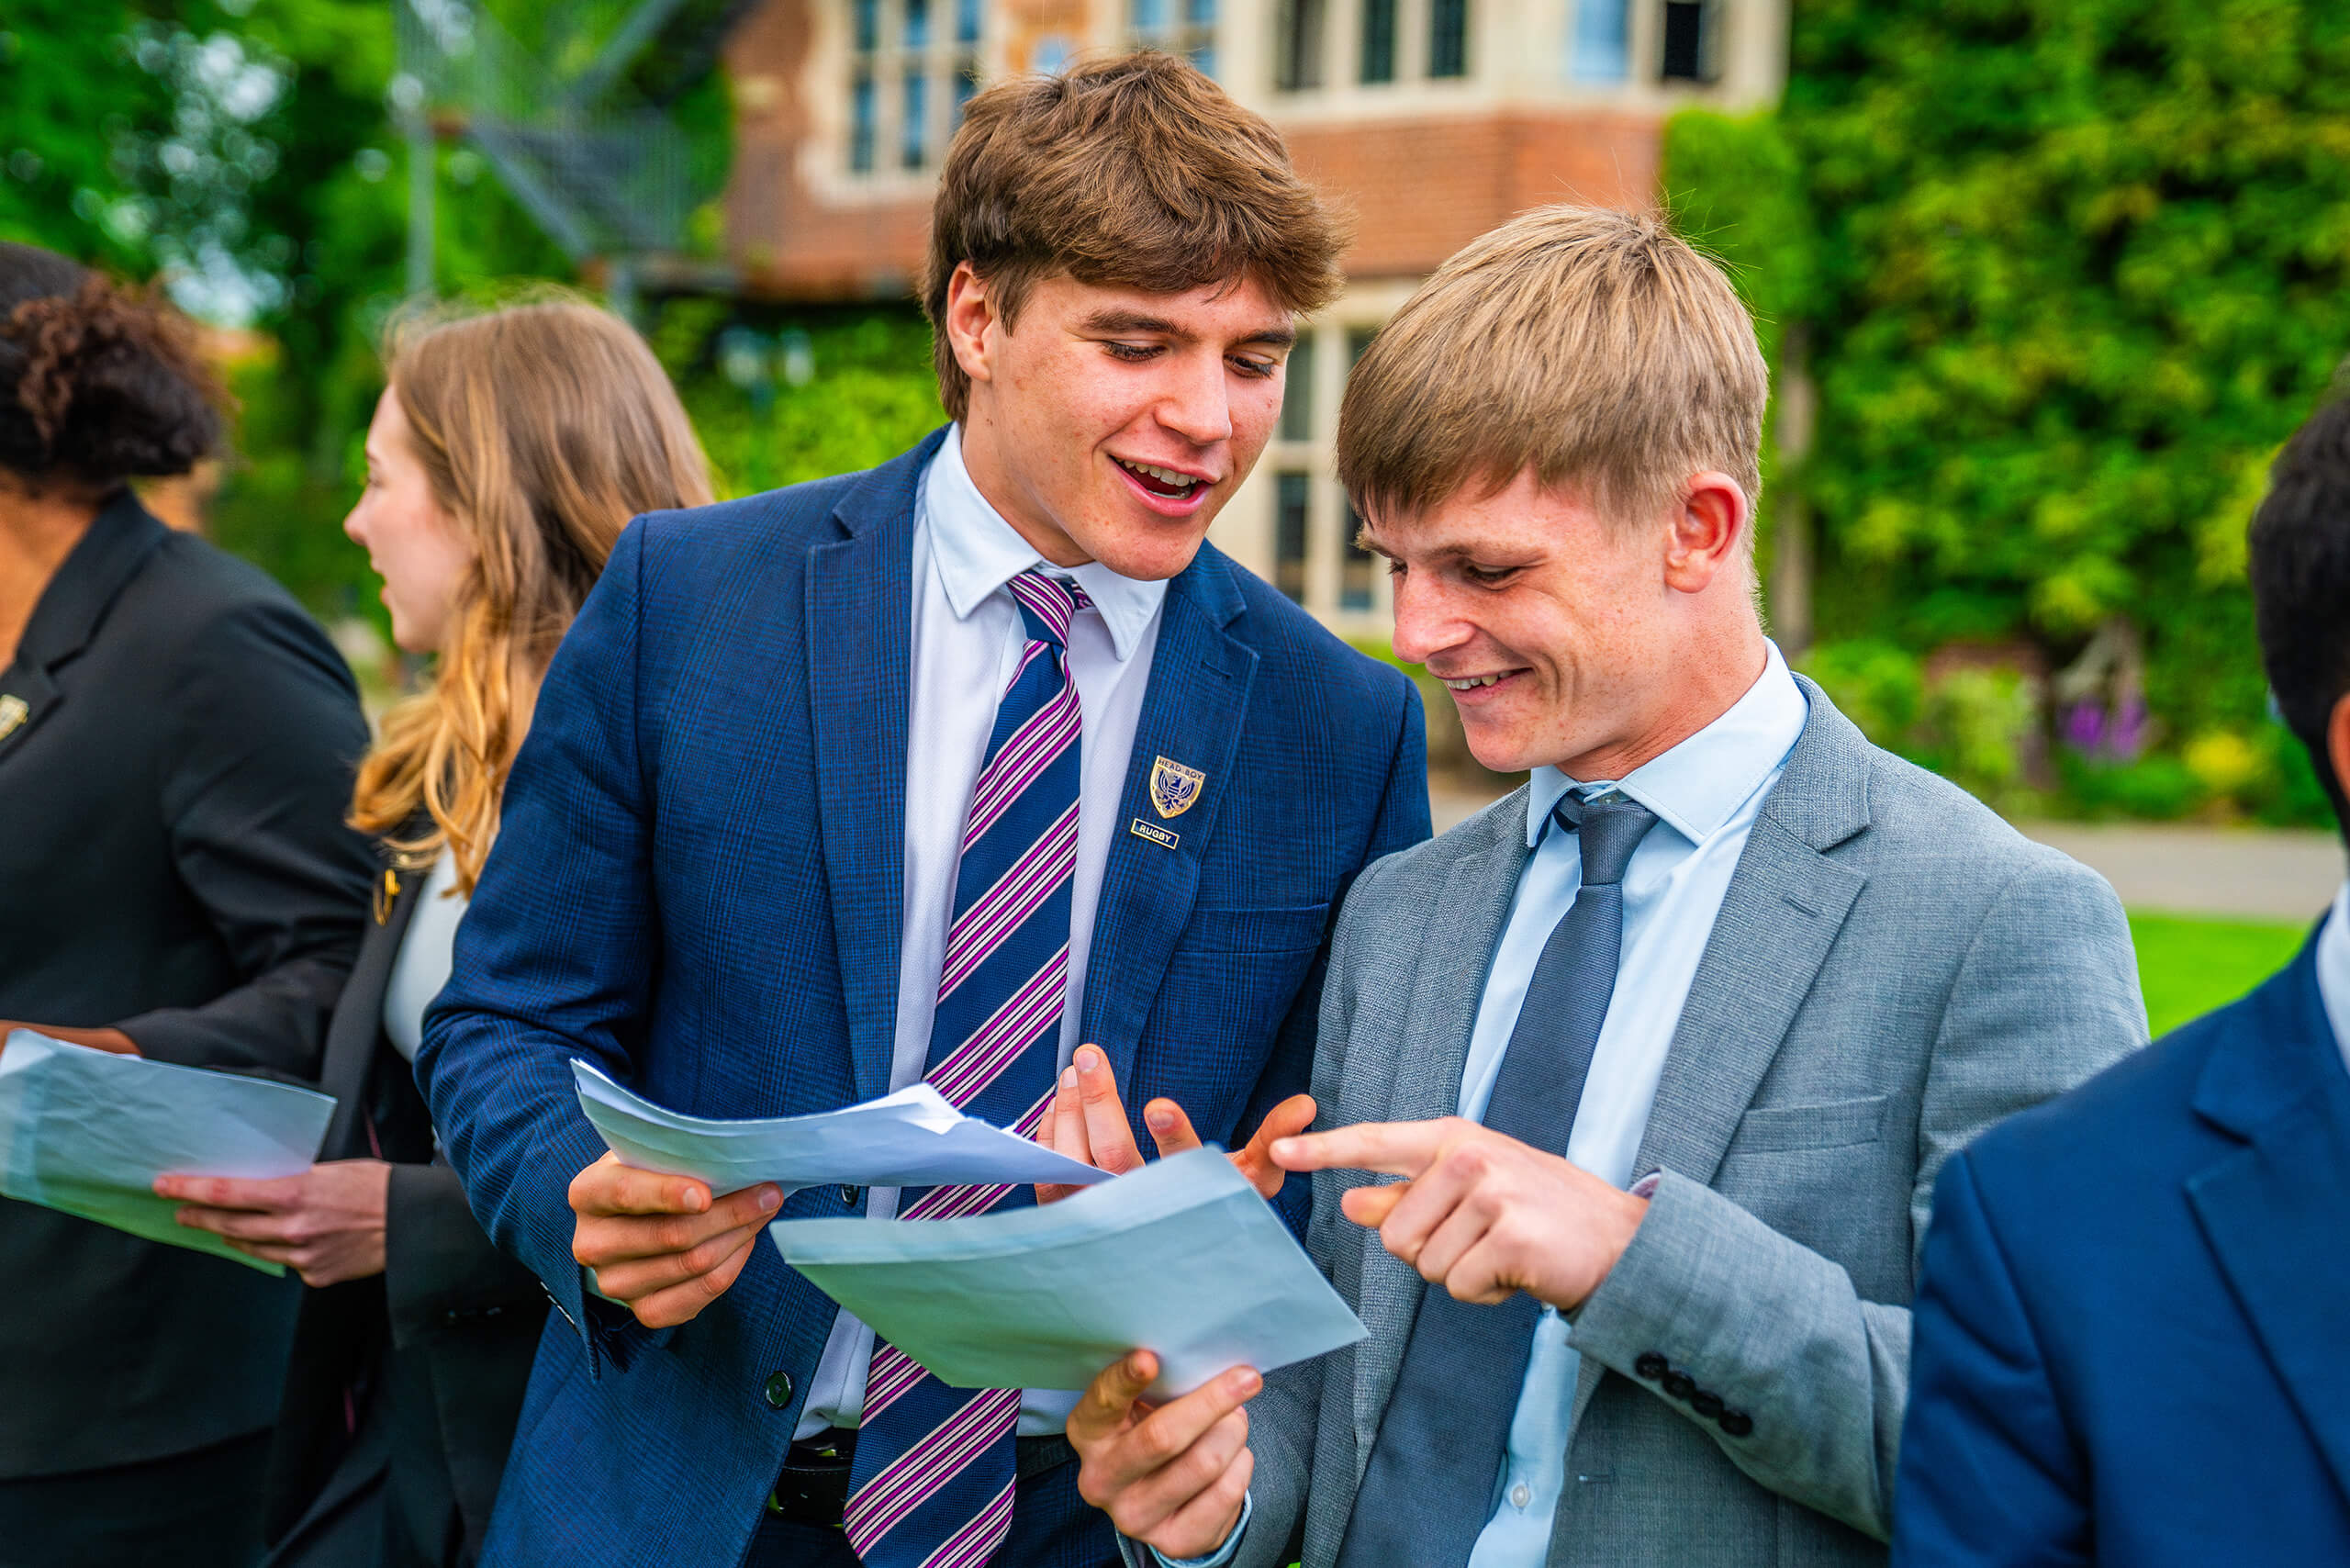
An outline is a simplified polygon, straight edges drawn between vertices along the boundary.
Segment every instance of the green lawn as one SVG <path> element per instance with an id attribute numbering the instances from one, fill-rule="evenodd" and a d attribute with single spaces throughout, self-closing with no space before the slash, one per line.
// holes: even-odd
<path id="1" fill-rule="evenodd" d="M 2294 924 L 2134 913 L 2129 916 L 2152 1030 L 2155 1036 L 2244 995 L 2290 959 L 2306 935 L 2305 927 Z"/>

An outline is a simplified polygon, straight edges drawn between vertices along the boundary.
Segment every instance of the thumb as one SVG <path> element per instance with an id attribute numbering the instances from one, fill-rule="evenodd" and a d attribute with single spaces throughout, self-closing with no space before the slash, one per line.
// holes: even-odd
<path id="1" fill-rule="evenodd" d="M 1246 1147 L 1233 1159 L 1262 1196 L 1270 1199 L 1280 1193 L 1287 1173 L 1270 1158 L 1270 1148 L 1275 1140 L 1303 1133 L 1311 1126 L 1318 1111 L 1312 1095 L 1300 1093 L 1284 1101 L 1271 1110 Z"/>

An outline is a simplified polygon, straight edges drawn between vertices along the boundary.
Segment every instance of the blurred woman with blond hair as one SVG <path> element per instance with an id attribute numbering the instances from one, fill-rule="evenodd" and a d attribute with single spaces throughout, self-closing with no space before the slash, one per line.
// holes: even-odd
<path id="1" fill-rule="evenodd" d="M 457 1175 L 442 1159 L 410 1070 L 425 1009 L 448 975 L 454 931 L 497 833 L 499 797 L 547 664 L 632 516 L 711 499 L 707 464 L 673 388 L 644 343 L 618 319 L 583 303 L 557 299 L 460 319 L 422 319 L 395 329 L 387 355 L 387 384 L 366 437 L 367 487 L 344 525 L 379 573 L 397 645 L 438 659 L 431 688 L 391 710 L 360 770 L 350 819 L 383 846 L 371 926 L 329 1031 L 322 1085 L 340 1099 L 320 1161 L 306 1174 L 270 1182 L 173 1177 L 158 1190 L 186 1204 L 181 1220 L 298 1271 L 308 1285 L 273 1466 L 269 1525 L 274 1563 L 459 1564 L 478 1554 L 547 1303 L 535 1277 L 494 1249 L 468 1211 Z"/>

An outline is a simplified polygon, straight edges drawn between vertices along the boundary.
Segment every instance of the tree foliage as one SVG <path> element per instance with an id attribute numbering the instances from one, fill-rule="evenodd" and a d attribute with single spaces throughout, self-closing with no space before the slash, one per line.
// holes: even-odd
<path id="1" fill-rule="evenodd" d="M 1759 307 L 1808 320 L 1821 414 L 1814 455 L 1793 476 L 1820 522 L 1818 621 L 1822 638 L 1875 638 L 1919 652 L 1955 641 L 2029 640 L 2060 668 L 2116 617 L 2143 634 L 2145 696 L 2173 754 L 2218 732 L 2259 735 L 2265 700 L 2243 579 L 2243 532 L 2276 448 L 2320 400 L 2350 349 L 2350 0 L 1796 0 L 1790 85 L 1778 113 L 1745 122 L 1684 116 L 1668 135 L 1668 186 L 1684 220 L 1739 265 Z"/>

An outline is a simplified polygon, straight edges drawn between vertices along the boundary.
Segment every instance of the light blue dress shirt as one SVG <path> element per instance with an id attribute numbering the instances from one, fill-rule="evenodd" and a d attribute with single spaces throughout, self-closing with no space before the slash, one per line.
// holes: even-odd
<path id="1" fill-rule="evenodd" d="M 2322 1003 L 2346 1066 L 2350 1069 L 2350 881 L 2345 881 L 2334 902 L 2319 938 L 2316 958 L 2317 980 Z"/>
<path id="2" fill-rule="evenodd" d="M 1573 780 L 1551 767 L 1532 771 L 1527 828 L 1531 856 L 1520 878 L 1480 1004 L 1457 1106 L 1461 1116 L 1482 1120 L 1543 946 L 1581 890 L 1580 840 L 1553 827 L 1551 810 L 1570 790 L 1587 796 L 1617 788 L 1659 818 L 1629 862 L 1623 884 L 1625 926 L 1619 971 L 1566 1151 L 1572 1161 L 1619 1187 L 1628 1184 L 1665 1059 L 1696 969 L 1751 826 L 1804 726 L 1808 706 L 1774 645 L 1767 645 L 1765 668 L 1745 696 L 1708 726 L 1619 780 Z M 1580 1359 L 1568 1323 L 1553 1309 L 1543 1309 L 1494 1492 L 1494 1512 L 1471 1554 L 1470 1568 L 1541 1568 L 1562 1491 Z"/>
<path id="3" fill-rule="evenodd" d="M 1481 1000 L 1458 1103 L 1459 1114 L 1482 1121 L 1542 947 L 1580 891 L 1580 839 L 1552 829 L 1551 811 L 1570 790 L 1589 796 L 1617 788 L 1659 818 L 1628 865 L 1623 886 L 1625 928 L 1617 979 L 1566 1151 L 1573 1162 L 1621 1188 L 1629 1182 L 1665 1058 L 1698 965 L 1750 831 L 1805 725 L 1808 706 L 1774 644 L 1767 644 L 1765 667 L 1743 698 L 1707 727 L 1619 780 L 1575 780 L 1549 766 L 1532 770 L 1526 831 L 1529 851 Z M 1555 1309 L 1541 1313 L 1494 1494 L 1494 1514 L 1474 1546 L 1469 1568 L 1542 1568 L 1565 1474 L 1579 1361 L 1570 1327 Z M 1247 1521 L 1211 1557 L 1184 1561 L 1158 1558 L 1170 1568 L 1220 1568 L 1236 1555 Z"/>

